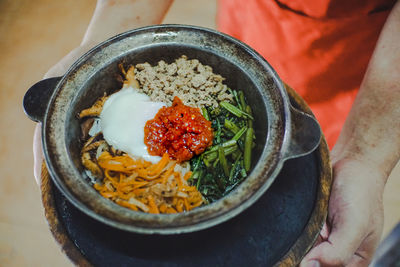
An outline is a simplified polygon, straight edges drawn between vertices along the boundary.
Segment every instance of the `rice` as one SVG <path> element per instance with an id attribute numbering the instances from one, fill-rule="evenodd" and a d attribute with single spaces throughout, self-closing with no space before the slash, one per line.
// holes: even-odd
<path id="1" fill-rule="evenodd" d="M 137 64 L 135 67 L 135 78 L 139 81 L 140 85 L 139 91 L 149 96 L 152 101 L 161 102 L 171 105 L 174 97 L 177 96 L 182 100 L 185 105 L 196 107 L 213 106 L 215 109 L 221 101 L 227 101 L 232 102 L 233 96 L 229 91 L 227 86 L 223 82 L 225 79 L 221 75 L 215 74 L 210 66 L 201 64 L 197 59 L 189 59 L 184 55 L 169 64 L 162 60 L 158 62 L 157 66 L 152 66 L 148 63 Z"/>

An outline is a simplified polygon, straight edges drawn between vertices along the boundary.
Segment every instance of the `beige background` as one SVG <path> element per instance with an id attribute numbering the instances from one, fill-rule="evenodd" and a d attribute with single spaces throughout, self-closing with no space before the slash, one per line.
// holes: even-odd
<path id="1" fill-rule="evenodd" d="M 72 265 L 60 251 L 48 230 L 40 200 L 40 193 L 32 175 L 32 137 L 34 123 L 27 119 L 23 112 L 21 104 L 23 96 L 28 87 L 39 80 L 49 68 L 75 47 L 78 46 L 91 17 L 96 1 L 48 0 L 0 0 L 0 123 L 1 127 L 0 132 L 0 266 L 68 266 Z M 215 28 L 216 0 L 176 0 L 166 18 L 164 23 L 183 23 Z M 397 166 L 389 181 L 384 195 L 385 217 L 384 236 L 400 219 L 400 166 Z"/>

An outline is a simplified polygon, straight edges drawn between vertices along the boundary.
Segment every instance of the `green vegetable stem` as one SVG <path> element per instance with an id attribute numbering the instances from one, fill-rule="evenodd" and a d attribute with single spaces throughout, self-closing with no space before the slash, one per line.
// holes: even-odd
<path id="1" fill-rule="evenodd" d="M 251 159 L 253 140 L 253 128 L 248 128 L 246 132 L 244 150 L 244 166 L 247 172 L 250 170 L 251 164 Z"/>
<path id="2" fill-rule="evenodd" d="M 226 177 L 229 177 L 230 171 L 229 173 L 229 168 L 227 162 L 227 160 L 225 156 L 224 150 L 222 146 L 221 145 L 218 149 L 218 153 L 219 161 L 221 165 L 223 170 Z"/>
<path id="3" fill-rule="evenodd" d="M 254 129 L 254 120 L 251 108 L 246 102 L 243 91 L 228 89 L 233 97 L 231 102 L 224 101 L 220 102 L 218 107 L 214 108 L 210 107 L 202 107 L 201 111 L 204 117 L 211 122 L 214 134 L 213 145 L 201 154 L 194 157 L 190 160 L 192 174 L 188 182 L 196 187 L 206 200 L 206 202 L 211 203 L 219 199 L 229 193 L 246 178 L 250 170 L 252 162 L 252 151 L 256 144 Z"/>
<path id="4" fill-rule="evenodd" d="M 254 118 L 249 114 L 241 110 L 235 106 L 227 102 L 224 102 L 224 101 L 220 103 L 220 106 L 224 108 L 231 113 L 236 116 L 240 118 L 244 116 L 245 117 L 249 118 L 253 120 Z"/>

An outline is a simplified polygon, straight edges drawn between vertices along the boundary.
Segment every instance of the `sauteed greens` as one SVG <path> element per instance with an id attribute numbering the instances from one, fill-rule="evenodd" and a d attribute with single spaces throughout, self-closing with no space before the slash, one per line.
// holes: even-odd
<path id="1" fill-rule="evenodd" d="M 210 203 L 215 201 L 226 195 L 234 189 L 247 175 L 251 167 L 251 159 L 252 149 L 255 145 L 254 141 L 255 137 L 254 132 L 252 111 L 250 107 L 246 102 L 242 91 L 230 90 L 234 97 L 233 103 L 221 102 L 217 108 L 206 107 L 202 108 L 203 115 L 207 120 L 211 121 L 214 134 L 213 145 L 203 153 L 191 159 L 190 163 L 192 172 L 189 182 L 196 187 L 206 200 Z"/>

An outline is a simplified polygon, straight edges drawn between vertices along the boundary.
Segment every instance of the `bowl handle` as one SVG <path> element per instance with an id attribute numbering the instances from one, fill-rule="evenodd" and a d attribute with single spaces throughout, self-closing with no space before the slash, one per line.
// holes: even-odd
<path id="1" fill-rule="evenodd" d="M 289 145 L 284 154 L 283 157 L 285 160 L 299 157 L 307 155 L 314 151 L 318 147 L 320 143 L 321 135 L 321 130 L 319 124 L 314 117 L 308 114 L 298 110 L 291 106 L 290 108 L 291 116 L 291 139 Z"/>
<path id="2" fill-rule="evenodd" d="M 44 79 L 31 86 L 25 94 L 23 100 L 23 108 L 26 115 L 32 120 L 38 122 L 43 122 L 44 116 L 52 94 L 58 83 L 62 77 L 54 77 L 52 78 Z"/>

